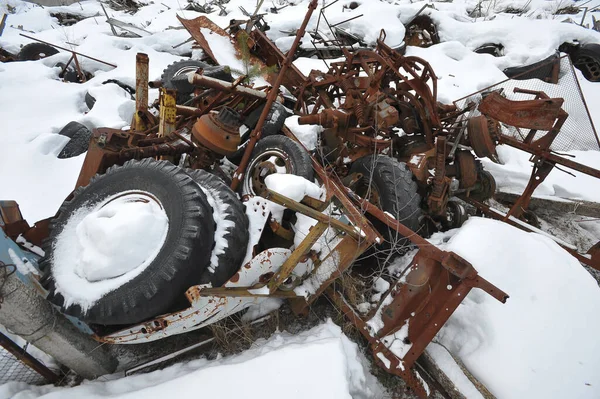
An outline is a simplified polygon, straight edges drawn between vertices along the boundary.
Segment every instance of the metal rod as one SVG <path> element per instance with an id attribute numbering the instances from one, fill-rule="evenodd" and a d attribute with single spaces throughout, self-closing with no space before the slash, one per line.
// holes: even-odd
<path id="1" fill-rule="evenodd" d="M 132 123 L 134 130 L 140 132 L 144 131 L 148 128 L 145 124 L 144 120 L 144 116 L 148 109 L 148 87 L 149 65 L 149 58 L 147 54 L 141 53 L 137 53 L 136 58 L 136 112 Z"/>
<path id="2" fill-rule="evenodd" d="M 188 80 L 192 85 L 215 89 L 221 91 L 234 92 L 241 95 L 261 100 L 265 100 L 268 96 L 265 92 L 228 82 L 222 80 L 209 77 L 202 74 L 195 73 L 188 75 Z"/>
<path id="3" fill-rule="evenodd" d="M 318 0 L 312 0 L 310 4 L 305 18 L 297 32 L 295 39 L 289 51 L 277 76 L 277 78 L 269 92 L 265 105 L 258 121 L 254 129 L 251 134 L 248 145 L 240 163 L 234 174 L 231 185 L 232 190 L 237 190 L 249 162 L 251 154 L 262 133 L 262 129 L 270 111 L 272 105 L 277 98 L 279 89 L 294 58 L 296 50 L 299 44 L 301 39 L 304 35 L 307 25 L 314 11 L 318 5 Z"/>
<path id="4" fill-rule="evenodd" d="M 3 14 L 2 18 L 0 20 L 0 37 L 2 34 L 5 26 L 6 18 L 7 20 L 7 15 L 5 14 Z"/>
<path id="5" fill-rule="evenodd" d="M 73 53 L 92 60 L 112 67 L 115 68 L 118 66 L 84 54 L 83 54 L 79 52 L 50 43 L 21 33 L 19 34 L 22 36 L 38 42 L 44 43 L 56 48 Z"/>
<path id="6" fill-rule="evenodd" d="M 32 369 L 46 379 L 48 382 L 53 383 L 59 380 L 59 376 L 46 367 L 46 366 L 15 343 L 6 336 L 0 332 L 0 345 L 28 367 Z"/>
<path id="7" fill-rule="evenodd" d="M 350 18 L 340 22 L 336 23 L 332 25 L 330 25 L 330 28 L 332 28 L 345 23 L 361 17 L 364 15 L 362 14 L 359 15 L 351 18 Z"/>

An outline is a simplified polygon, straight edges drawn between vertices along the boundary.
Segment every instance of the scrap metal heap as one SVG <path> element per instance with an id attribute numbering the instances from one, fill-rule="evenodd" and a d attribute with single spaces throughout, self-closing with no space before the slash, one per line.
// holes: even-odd
<path id="1" fill-rule="evenodd" d="M 345 60 L 331 63 L 328 72 L 312 71 L 307 78 L 292 64 L 293 55 L 317 2 L 312 3 L 288 55 L 283 55 L 259 28 L 247 32 L 253 59 L 265 66 L 277 65 L 279 73 L 266 76 L 272 87 L 255 88 L 244 82 L 244 76 L 230 82 L 206 76 L 201 69 L 182 77 L 197 88 L 190 105 L 178 105 L 176 90 L 161 87 L 157 116 L 148 110 L 148 56 L 137 54 L 136 111 L 130 131 L 96 128 L 76 186 L 86 186 L 94 175 L 132 159 L 155 157 L 220 174 L 220 160 L 237 152 L 241 141 L 246 143 L 231 185 L 235 190 L 243 178 L 256 172 L 246 167 L 274 103 L 292 106 L 301 124 L 317 124 L 323 127 L 319 149 L 309 155 L 318 181 L 324 188 L 327 196 L 319 200 L 306 196 L 300 203 L 263 187 L 259 195 L 244 198 L 250 222 L 251 252 L 237 273 L 221 287 L 191 286 L 185 293 L 191 307 L 95 337 L 100 341 L 119 345 L 146 342 L 208 326 L 267 297 L 287 298 L 296 314 L 302 314 L 321 295 L 326 294 L 370 344 L 376 363 L 388 372 L 402 377 L 413 391 L 422 398 L 428 395 L 424 380 L 431 377 L 415 372 L 417 359 L 473 287 L 479 288 L 503 303 L 509 296 L 479 275 L 473 266 L 455 253 L 441 250 L 380 208 L 380 203 L 359 193 L 354 183 L 359 177 L 348 166 L 364 156 L 375 154 L 405 161 L 418 184 L 424 213 L 435 228 L 459 227 L 465 217 L 464 206 L 451 198 L 458 197 L 479 207 L 484 213 L 528 229 L 521 219 L 532 193 L 557 163 L 600 178 L 600 172 L 553 153 L 549 148 L 568 115 L 561 107 L 563 99 L 551 99 L 537 91 L 533 100 L 512 102 L 497 92 L 488 92 L 480 102 L 461 107 L 437 103 L 436 74 L 424 59 L 406 56 L 386 45 L 383 30 L 374 50 L 344 51 Z M 358 257 L 384 241 L 383 232 L 373 226 L 387 226 L 419 249 L 411 263 L 383 295 L 376 308 L 361 314 L 347 296 L 347 281 L 340 277 L 356 272 L 351 267 Z M 494 179 L 473 156 L 495 158 L 495 146 L 502 142 L 533 154 L 534 170 L 527 189 L 508 214 L 500 215 L 483 203 L 495 193 Z M 284 248 L 269 241 L 266 230 L 289 241 L 290 231 L 269 216 L 270 202 L 317 221 L 299 245 Z M 209 56 L 215 58 L 199 27 L 206 27 L 225 37 L 230 35 L 204 17 L 181 21 Z M 513 139 L 498 127 L 499 122 L 533 130 L 524 140 Z M 239 133 L 240 121 L 254 113 L 261 113 L 250 135 L 242 138 Z M 599 268 L 598 255 L 581 255 L 569 249 L 582 262 Z M 285 126 L 280 132 L 291 140 L 298 140 Z M 321 238 L 327 242 L 318 253 L 313 246 Z M 315 287 L 302 296 L 296 288 L 303 286 Z M 280 93 L 280 85 L 288 91 L 285 99 Z M 269 172 L 269 164 L 257 166 Z M 477 108 L 481 116 L 469 115 Z M 549 131 L 540 138 L 536 131 Z M 239 24 L 231 35 L 240 33 Z"/>

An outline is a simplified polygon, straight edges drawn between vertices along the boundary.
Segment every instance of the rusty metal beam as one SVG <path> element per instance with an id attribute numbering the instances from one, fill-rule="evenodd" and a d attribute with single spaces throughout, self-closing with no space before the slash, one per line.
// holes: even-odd
<path id="1" fill-rule="evenodd" d="M 46 379 L 50 383 L 54 383 L 59 380 L 59 376 L 52 371 L 25 350 L 16 344 L 6 336 L 0 332 L 0 345 L 28 367 L 32 369 Z"/>

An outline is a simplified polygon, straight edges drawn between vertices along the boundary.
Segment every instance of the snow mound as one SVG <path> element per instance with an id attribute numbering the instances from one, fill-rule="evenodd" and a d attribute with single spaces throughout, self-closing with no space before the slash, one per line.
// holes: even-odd
<path id="1" fill-rule="evenodd" d="M 510 297 L 506 304 L 502 304 L 482 291 L 474 288 L 437 336 L 438 341 L 461 358 L 470 371 L 487 386 L 497 398 L 600 398 L 600 345 L 595 334 L 600 327 L 600 290 L 595 280 L 575 259 L 551 240 L 538 234 L 524 232 L 498 221 L 472 217 L 461 229 L 434 235 L 432 239 L 437 245 L 447 241 L 444 249 L 454 251 L 473 264 L 481 275 L 508 293 Z"/>
<path id="2" fill-rule="evenodd" d="M 109 396 L 114 399 L 138 398 L 153 399 L 163 399 L 174 394 L 218 398 L 244 398 L 279 399 L 284 395 L 287 399 L 326 398 L 374 398 L 383 396 L 382 390 L 363 364 L 357 345 L 348 340 L 334 322 L 328 321 L 312 329 L 296 335 L 281 333 L 275 335 L 266 341 L 258 341 L 254 347 L 236 356 L 210 361 L 202 359 L 174 365 L 163 370 L 106 381 L 86 381 L 79 386 L 71 388 L 59 388 L 48 385 L 39 387 L 13 382 L 0 386 L 0 398 L 11 397 L 15 399 L 39 399 L 102 398 Z"/>

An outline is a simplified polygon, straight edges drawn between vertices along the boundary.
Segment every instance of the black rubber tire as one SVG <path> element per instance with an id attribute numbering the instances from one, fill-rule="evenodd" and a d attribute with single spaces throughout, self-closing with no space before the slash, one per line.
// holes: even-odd
<path id="1" fill-rule="evenodd" d="M 33 61 L 41 59 L 58 53 L 59 51 L 55 48 L 47 44 L 43 43 L 36 42 L 34 43 L 30 43 L 22 47 L 17 57 L 19 61 Z"/>
<path id="2" fill-rule="evenodd" d="M 164 88 L 177 90 L 177 103 L 182 104 L 190 100 L 190 96 L 194 91 L 195 87 L 190 83 L 184 75 L 200 68 L 204 68 L 204 75 L 229 82 L 234 81 L 228 67 L 220 66 L 212 66 L 204 62 L 196 60 L 181 60 L 169 65 L 164 70 L 161 76 L 161 81 Z"/>
<path id="3" fill-rule="evenodd" d="M 63 312 L 90 323 L 109 325 L 119 325 L 137 323 L 168 311 L 175 302 L 183 297 L 185 290 L 198 281 L 198 277 L 209 264 L 214 232 L 211 208 L 203 191 L 184 171 L 168 162 L 149 158 L 139 161 L 128 161 L 122 166 L 113 166 L 103 175 L 96 175 L 86 187 L 75 190 L 73 198 L 63 203 L 56 218 L 52 221 L 50 236 L 42 245 L 46 255 L 39 265 L 47 275 L 42 284 L 50 291 L 48 299 L 61 308 Z M 106 294 L 84 312 L 78 304 L 65 307 L 65 298 L 57 291 L 54 272 L 54 251 L 57 239 L 71 216 L 79 209 L 97 204 L 109 197 L 129 190 L 144 191 L 152 194 L 161 202 L 169 219 L 167 236 L 158 256 L 140 274 L 118 288 Z"/>
<path id="4" fill-rule="evenodd" d="M 491 55 L 495 57 L 499 57 L 502 55 L 504 48 L 505 47 L 501 44 L 497 43 L 486 43 L 473 50 L 473 52 L 480 54 L 487 54 Z"/>
<path id="5" fill-rule="evenodd" d="M 286 120 L 290 115 L 283 104 L 275 102 L 272 106 L 263 127 L 261 134 L 261 138 L 263 138 L 274 135 L 279 133 L 284 125 Z M 241 137 L 242 146 L 232 155 L 227 157 L 229 161 L 237 165 L 239 165 L 245 151 L 249 136 L 255 127 L 264 108 L 264 105 L 259 107 L 247 116 L 243 123 L 243 124 L 250 129 Z"/>
<path id="6" fill-rule="evenodd" d="M 129 93 L 132 100 L 135 100 L 135 89 L 132 87 L 117 80 L 113 79 L 109 79 L 109 80 L 102 82 L 102 85 L 111 84 L 115 84 L 120 87 L 124 90 Z M 87 91 L 84 99 L 87 107 L 90 111 L 96 103 L 96 99 Z"/>
<path id="7" fill-rule="evenodd" d="M 551 77 L 554 63 L 556 62 L 560 62 L 560 56 L 558 52 L 538 62 L 526 66 L 506 68 L 503 72 L 509 78 L 517 80 L 525 80 L 537 78 L 537 79 L 544 80 Z"/>
<path id="8" fill-rule="evenodd" d="M 220 287 L 238 271 L 246 254 L 249 237 L 249 221 L 244 209 L 244 205 L 238 197 L 225 182 L 215 175 L 203 170 L 185 169 L 184 171 L 199 185 L 204 189 L 210 203 L 213 208 L 213 217 L 215 221 L 215 242 L 221 234 L 226 243 L 225 252 L 216 255 L 214 247 L 211 257 L 211 266 L 204 271 L 200 279 L 201 284 L 211 283 L 212 287 Z M 219 209 L 219 205 L 212 205 L 217 202 L 221 202 L 225 209 Z M 218 227 L 220 222 L 226 222 L 223 228 Z"/>
<path id="9" fill-rule="evenodd" d="M 379 197 L 379 205 L 381 209 L 412 230 L 419 233 L 421 226 L 421 197 L 417 192 L 418 188 L 411 172 L 405 164 L 393 158 L 385 156 L 370 155 L 358 159 L 351 166 L 350 173 L 361 173 L 364 177 L 359 181 L 357 193 L 364 197 L 366 192 L 376 191 Z M 401 236 L 394 230 L 377 220 L 371 219 L 374 225 L 384 237 L 386 243 L 380 246 L 384 249 L 393 248 L 399 252 L 411 242 L 407 239 Z"/>
<path id="10" fill-rule="evenodd" d="M 314 173 L 310 156 L 306 150 L 299 144 L 286 136 L 280 135 L 274 135 L 268 137 L 262 138 L 258 142 L 252 153 L 249 163 L 243 178 L 244 184 L 240 185 L 243 194 L 259 194 L 251 190 L 246 189 L 250 184 L 249 180 L 251 176 L 253 165 L 262 156 L 270 151 L 285 155 L 289 160 L 290 166 L 287 173 L 303 177 L 312 182 L 314 179 Z"/>
<path id="11" fill-rule="evenodd" d="M 84 153 L 88 150 L 90 141 L 92 137 L 92 132 L 84 125 L 74 121 L 67 124 L 58 134 L 71 138 L 70 139 L 57 156 L 60 159 L 65 159 L 77 156 Z"/>
<path id="12" fill-rule="evenodd" d="M 574 53 L 572 56 L 573 63 L 576 68 L 580 69 L 586 79 L 593 82 L 600 82 L 600 44 L 592 43 L 580 46 Z"/>

